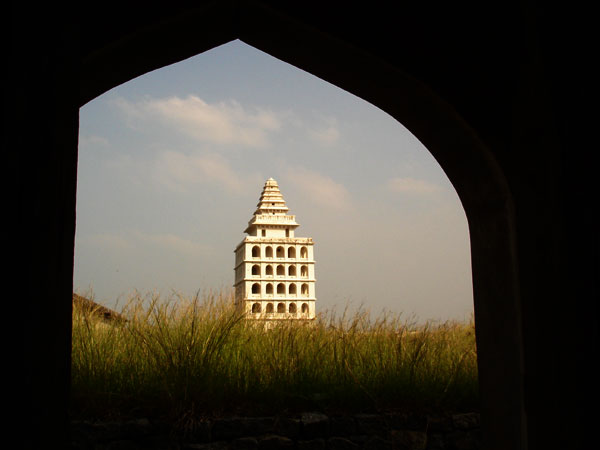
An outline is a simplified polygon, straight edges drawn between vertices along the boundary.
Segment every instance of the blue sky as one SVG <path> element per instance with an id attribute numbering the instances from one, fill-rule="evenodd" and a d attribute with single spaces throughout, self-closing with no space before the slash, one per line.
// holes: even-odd
<path id="1" fill-rule="evenodd" d="M 455 190 L 435 160 L 416 138 L 388 114 L 353 95 L 237 40 L 179 63 L 144 75 L 109 91 L 80 109 L 80 126 L 74 290 L 85 293 L 92 289 L 96 300 L 110 307 L 122 302 L 132 290 L 161 292 L 166 295 L 173 290 L 189 295 L 199 290 L 229 289 L 233 281 L 233 253 L 256 206 L 265 179 L 275 177 L 291 212 L 300 224 L 295 235 L 315 239 L 317 310 L 342 310 L 349 301 L 351 311 L 361 304 L 375 314 L 386 310 L 425 320 L 467 319 L 473 309 L 467 220 Z"/>

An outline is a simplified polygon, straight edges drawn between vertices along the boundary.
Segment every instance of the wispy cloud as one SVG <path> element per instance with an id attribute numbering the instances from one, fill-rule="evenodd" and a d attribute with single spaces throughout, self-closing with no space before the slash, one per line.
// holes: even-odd
<path id="1" fill-rule="evenodd" d="M 120 97 L 114 101 L 115 106 L 126 116 L 131 123 L 158 121 L 191 138 L 198 141 L 222 145 L 234 145 L 255 148 L 263 148 L 269 146 L 269 134 L 278 131 L 282 125 L 282 116 L 270 110 L 262 108 L 245 108 L 239 103 L 233 100 L 211 104 L 194 95 L 190 95 L 184 99 L 176 96 L 160 99 L 148 98 L 138 102 L 132 102 Z"/>
<path id="2" fill-rule="evenodd" d="M 89 245 L 100 248 L 119 251 L 130 250 L 140 247 L 148 247 L 157 248 L 161 250 L 188 256 L 198 256 L 211 254 L 212 250 L 210 246 L 206 244 L 193 241 L 171 233 L 149 233 L 137 230 L 112 233 L 101 233 L 84 236 L 78 238 L 79 245 Z"/>
<path id="3" fill-rule="evenodd" d="M 103 248 L 124 250 L 125 249 L 131 249 L 132 245 L 131 240 L 121 234 L 109 233 L 95 233 L 97 234 L 86 235 L 77 237 L 77 241 L 78 245 L 89 245 L 94 247 Z"/>
<path id="4" fill-rule="evenodd" d="M 85 135 L 83 136 L 79 136 L 79 142 L 78 144 L 80 148 L 93 147 L 108 147 L 110 144 L 107 138 L 95 135 Z"/>
<path id="5" fill-rule="evenodd" d="M 325 120 L 326 124 L 320 127 L 310 128 L 308 130 L 308 134 L 312 141 L 322 146 L 326 146 L 326 147 L 335 145 L 339 141 L 340 137 L 340 132 L 335 118 L 329 118 Z"/>
<path id="6" fill-rule="evenodd" d="M 167 251 L 190 256 L 198 256 L 212 253 L 210 247 L 204 244 L 186 239 L 171 233 L 157 234 L 146 233 L 139 231 L 134 231 L 131 236 L 141 244 L 154 246 Z"/>
<path id="7" fill-rule="evenodd" d="M 108 162 L 107 166 L 125 175 L 130 182 L 140 186 L 150 183 L 173 192 L 186 193 L 198 185 L 208 185 L 231 194 L 240 195 L 264 181 L 259 174 L 254 172 L 239 174 L 224 156 L 216 153 L 204 153 L 198 152 L 190 154 L 176 151 L 168 150 L 156 154 L 149 160 L 134 158 L 129 155 L 118 155 Z"/>
<path id="8" fill-rule="evenodd" d="M 205 154 L 189 155 L 174 151 L 167 151 L 159 154 L 154 162 L 153 175 L 158 182 L 175 191 L 187 191 L 190 186 L 197 184 L 212 184 L 231 193 L 241 194 L 251 185 L 255 184 L 260 179 L 258 176 L 238 174 L 224 157 L 218 154 Z"/>
<path id="9" fill-rule="evenodd" d="M 429 194 L 438 192 L 442 190 L 439 186 L 424 180 L 407 177 L 395 177 L 388 180 L 386 187 L 390 191 L 399 193 L 418 194 Z"/>
<path id="10" fill-rule="evenodd" d="M 349 210 L 353 209 L 351 197 L 345 186 L 329 177 L 314 171 L 303 168 L 295 168 L 288 170 L 286 179 L 292 184 L 315 204 L 341 210 Z"/>

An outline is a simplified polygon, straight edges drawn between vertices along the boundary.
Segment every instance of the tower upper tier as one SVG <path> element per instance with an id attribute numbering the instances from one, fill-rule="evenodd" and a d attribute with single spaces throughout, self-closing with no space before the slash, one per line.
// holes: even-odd
<path id="1" fill-rule="evenodd" d="M 283 228 L 293 230 L 299 226 L 295 219 L 295 215 L 287 215 L 289 209 L 279 189 L 277 182 L 273 178 L 269 178 L 264 185 L 257 208 L 252 218 L 248 223 L 245 233 L 257 236 L 257 228 L 265 229 L 274 228 Z"/>

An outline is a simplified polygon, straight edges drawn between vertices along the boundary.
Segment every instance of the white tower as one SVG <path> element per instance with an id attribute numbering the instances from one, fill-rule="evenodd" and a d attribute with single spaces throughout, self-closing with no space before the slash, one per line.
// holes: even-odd
<path id="1" fill-rule="evenodd" d="M 315 319 L 315 278 L 313 244 L 312 238 L 300 238 L 294 236 L 295 229 L 300 225 L 295 221 L 295 216 L 287 214 L 288 209 L 276 181 L 270 177 L 265 183 L 257 208 L 245 231 L 249 235 L 235 248 L 235 298 L 237 306 L 251 319 L 275 320 L 286 319 Z"/>

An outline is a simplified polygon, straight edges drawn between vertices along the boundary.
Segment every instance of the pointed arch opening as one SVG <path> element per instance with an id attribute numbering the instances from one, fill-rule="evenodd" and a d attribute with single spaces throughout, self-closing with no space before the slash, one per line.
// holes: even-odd
<path id="1" fill-rule="evenodd" d="M 489 423 L 498 423 L 497 430 L 519 429 L 523 397 L 518 389 L 494 389 L 496 378 L 491 360 L 497 358 L 507 361 L 506 372 L 511 381 L 507 386 L 520 386 L 517 379 L 521 373 L 520 298 L 518 292 L 516 254 L 514 250 L 515 234 L 513 204 L 504 175 L 495 158 L 476 133 L 454 108 L 417 79 L 413 80 L 385 62 L 381 64 L 367 52 L 356 50 L 344 42 L 317 35 L 303 24 L 294 30 L 310 44 L 295 36 L 278 36 L 275 32 L 286 28 L 279 26 L 288 19 L 264 18 L 264 26 L 258 34 L 249 27 L 237 32 L 199 38 L 198 42 L 182 41 L 179 33 L 167 33 L 179 23 L 175 20 L 139 35 L 140 41 L 125 40 L 114 45 L 116 52 L 98 52 L 85 60 L 81 78 L 81 105 L 109 89 L 150 70 L 164 66 L 238 37 L 250 44 L 292 63 L 369 101 L 399 120 L 421 140 L 435 156 L 457 189 L 472 227 L 471 243 L 477 326 L 486 331 L 478 337 L 478 351 L 484 356 L 480 359 L 480 380 L 483 392 L 489 389 L 489 396 L 484 399 Z M 129 48 L 133 42 L 147 49 L 157 38 L 172 43 L 145 54 L 142 61 L 122 59 L 119 55 L 135 53 Z M 504 317 L 506 325 L 500 331 L 493 321 L 495 317 Z M 313 49 L 315 55 L 312 59 L 306 55 L 306 45 Z M 67 254 L 74 249 L 67 241 L 62 253 Z M 65 211 L 73 211 L 74 205 L 64 200 Z M 508 407 L 515 414 L 503 414 Z M 174 53 L 173 48 L 183 49 Z"/>

